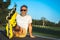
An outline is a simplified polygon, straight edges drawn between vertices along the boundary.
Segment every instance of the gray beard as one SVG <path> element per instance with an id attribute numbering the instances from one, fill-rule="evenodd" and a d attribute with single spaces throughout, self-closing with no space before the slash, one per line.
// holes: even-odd
<path id="1" fill-rule="evenodd" d="M 22 16 L 26 16 L 26 14 L 19 14 Z"/>

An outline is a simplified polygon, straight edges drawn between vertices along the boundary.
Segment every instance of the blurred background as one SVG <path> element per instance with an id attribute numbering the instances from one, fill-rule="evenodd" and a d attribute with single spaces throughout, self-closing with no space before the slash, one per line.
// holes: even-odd
<path id="1" fill-rule="evenodd" d="M 8 14 L 8 12 L 14 7 L 15 3 L 17 7 L 16 8 L 16 13 L 17 11 L 20 15 L 20 7 L 23 5 L 27 5 L 28 7 L 28 12 L 27 13 L 32 16 L 32 18 L 33 24 L 32 22 L 33 26 L 32 24 L 33 28 L 33 34 L 36 35 L 43 37 L 49 37 L 56 38 L 60 38 L 60 0 L 0 0 L 0 30 L 5 30 L 6 22 L 6 17 Z"/>

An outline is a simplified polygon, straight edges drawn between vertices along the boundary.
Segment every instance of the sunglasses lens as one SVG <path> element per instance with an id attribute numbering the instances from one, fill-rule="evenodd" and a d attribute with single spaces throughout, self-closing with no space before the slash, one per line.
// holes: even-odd
<path id="1" fill-rule="evenodd" d="M 20 10 L 23 11 L 27 11 L 25 10 Z"/>

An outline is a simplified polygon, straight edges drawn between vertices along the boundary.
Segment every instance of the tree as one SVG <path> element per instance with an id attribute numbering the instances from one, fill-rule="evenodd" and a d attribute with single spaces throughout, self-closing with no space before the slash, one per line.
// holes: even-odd
<path id="1" fill-rule="evenodd" d="M 11 0 L 6 0 L 6 2 L 3 2 L 3 0 L 0 0 L 0 18 L 3 24 L 5 23 L 6 25 L 5 21 L 6 23 L 6 17 L 8 14 L 8 12 L 12 9 L 8 9 L 8 7 L 10 4 Z"/>
<path id="2" fill-rule="evenodd" d="M 45 17 L 41 17 L 41 19 L 43 23 L 42 22 L 43 26 L 45 26 L 45 22 L 46 18 Z"/>
<path id="3" fill-rule="evenodd" d="M 60 26 L 60 20 L 57 25 L 59 28 Z"/>

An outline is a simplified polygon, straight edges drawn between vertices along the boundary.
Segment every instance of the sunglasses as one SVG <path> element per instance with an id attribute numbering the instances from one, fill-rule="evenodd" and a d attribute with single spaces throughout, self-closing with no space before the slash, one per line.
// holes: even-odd
<path id="1" fill-rule="evenodd" d="M 26 10 L 20 10 L 23 11 L 28 11 Z"/>

